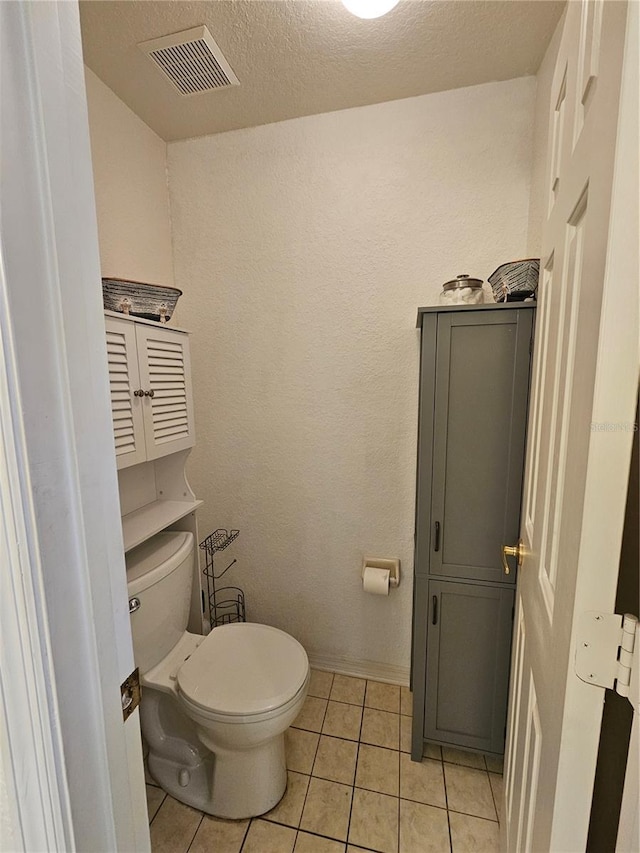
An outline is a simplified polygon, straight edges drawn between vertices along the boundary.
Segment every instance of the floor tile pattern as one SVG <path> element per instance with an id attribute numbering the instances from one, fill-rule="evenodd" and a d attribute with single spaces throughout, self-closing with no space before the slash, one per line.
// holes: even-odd
<path id="1" fill-rule="evenodd" d="M 411 720 L 411 693 L 405 688 L 313 669 L 307 701 L 293 725 L 286 733 L 288 780 L 285 796 L 272 811 L 254 820 L 226 821 L 204 815 L 164 794 L 147 775 L 147 797 L 153 853 L 357 853 L 497 853 L 499 849 L 499 821 L 502 790 L 502 763 L 498 758 L 427 744 L 421 764 L 410 760 Z"/>

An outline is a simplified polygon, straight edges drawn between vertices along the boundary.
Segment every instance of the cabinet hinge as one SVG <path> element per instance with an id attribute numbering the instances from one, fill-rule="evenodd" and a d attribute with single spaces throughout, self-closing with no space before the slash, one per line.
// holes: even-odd
<path id="1" fill-rule="evenodd" d="M 139 670 L 137 667 L 121 685 L 121 700 L 123 716 L 125 722 L 128 718 L 139 705 L 141 696 L 141 689 L 139 677 Z"/>
<path id="2" fill-rule="evenodd" d="M 638 654 L 635 641 L 638 619 L 632 615 L 609 614 L 590 611 L 582 614 L 579 620 L 575 661 L 575 671 L 579 678 L 587 683 L 615 690 L 620 695 L 628 698 L 634 654 Z"/>

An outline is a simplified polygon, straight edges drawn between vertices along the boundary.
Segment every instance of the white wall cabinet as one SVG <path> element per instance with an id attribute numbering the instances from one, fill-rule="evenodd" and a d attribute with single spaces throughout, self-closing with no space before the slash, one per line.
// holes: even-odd
<path id="1" fill-rule="evenodd" d="M 129 551 L 163 530 L 190 531 L 198 543 L 196 511 L 202 503 L 193 493 L 186 476 L 186 462 L 195 439 L 188 333 L 153 322 L 126 317 L 113 312 L 105 312 L 105 319 L 110 387 L 124 550 Z M 200 634 L 206 626 L 197 546 L 193 556 L 193 587 L 188 630 Z"/>
<path id="2" fill-rule="evenodd" d="M 107 312 L 105 318 L 114 436 L 118 469 L 124 468 L 190 448 L 195 442 L 188 334 L 147 321 L 124 317 Z"/>

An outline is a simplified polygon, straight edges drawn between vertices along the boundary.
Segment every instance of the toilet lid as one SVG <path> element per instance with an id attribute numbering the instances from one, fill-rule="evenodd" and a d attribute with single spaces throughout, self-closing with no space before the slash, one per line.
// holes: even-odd
<path id="1" fill-rule="evenodd" d="M 179 690 L 187 699 L 205 710 L 231 715 L 257 714 L 278 708 L 290 700 L 304 684 L 308 673 L 308 659 L 305 651 L 299 642 L 279 629 L 255 623 L 235 623 L 216 627 L 179 669 L 177 679 Z"/>

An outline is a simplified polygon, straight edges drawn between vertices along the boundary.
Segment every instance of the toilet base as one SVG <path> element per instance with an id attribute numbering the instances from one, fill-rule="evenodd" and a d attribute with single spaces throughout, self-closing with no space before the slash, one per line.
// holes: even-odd
<path id="1" fill-rule="evenodd" d="M 197 764 L 187 766 L 150 751 L 147 762 L 150 774 L 162 789 L 181 802 L 213 816 L 228 819 L 243 819 L 263 814 L 275 807 L 286 791 L 287 777 L 284 747 L 284 735 L 279 735 L 258 747 L 238 752 L 218 752 Z"/>
<path id="2" fill-rule="evenodd" d="M 238 819 L 261 815 L 272 809 L 280 800 L 285 793 L 287 782 L 287 774 L 285 757 L 284 734 L 280 734 L 259 746 L 240 751 L 227 752 L 218 750 L 213 757 L 213 789 L 209 813 L 221 818 Z"/>

